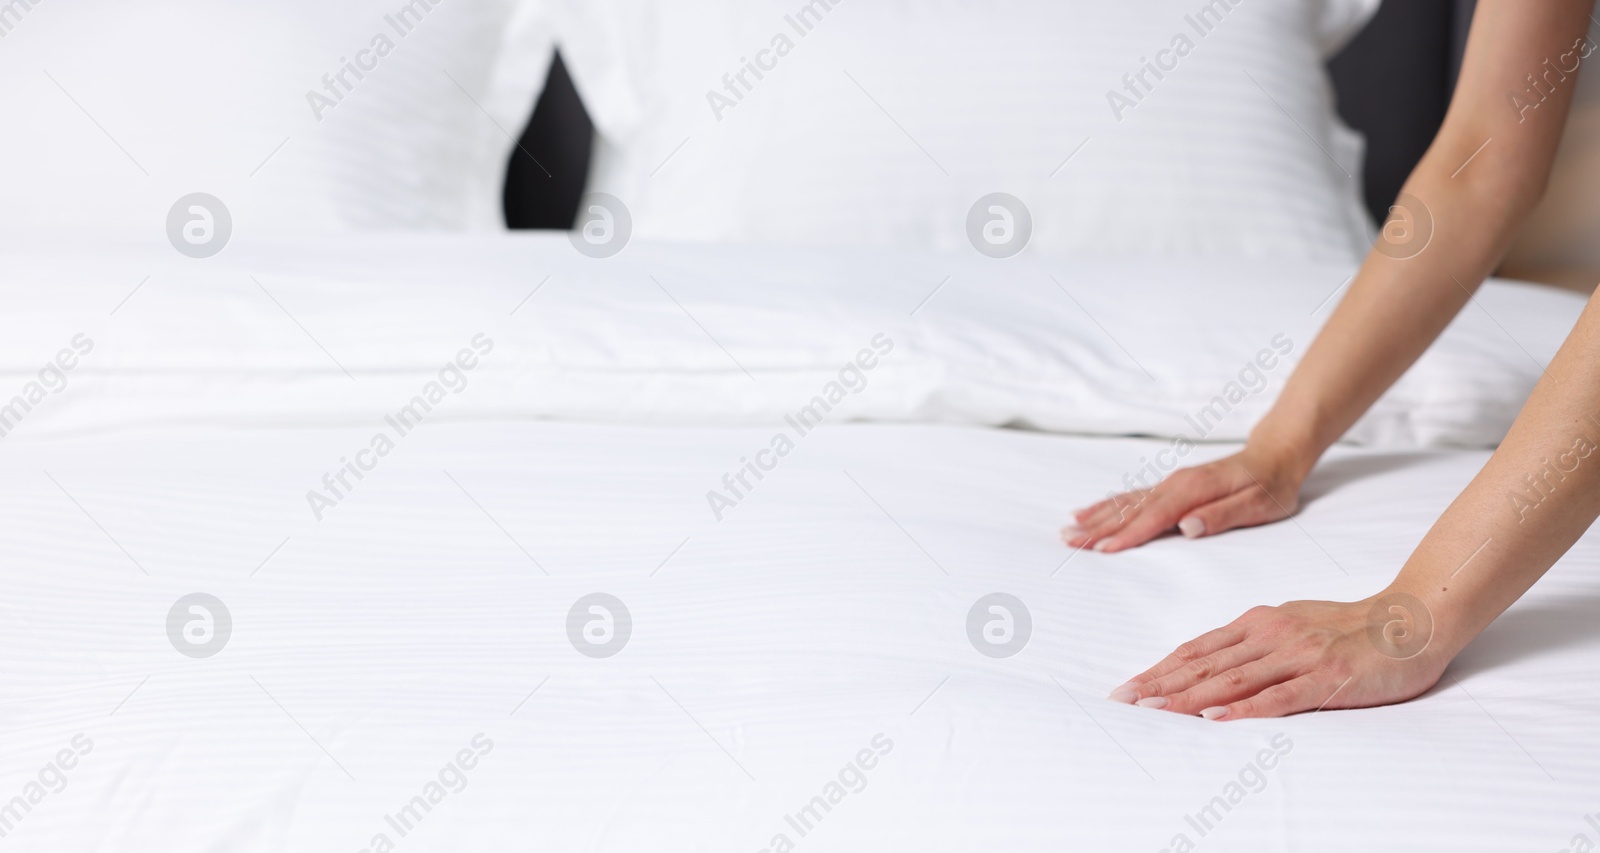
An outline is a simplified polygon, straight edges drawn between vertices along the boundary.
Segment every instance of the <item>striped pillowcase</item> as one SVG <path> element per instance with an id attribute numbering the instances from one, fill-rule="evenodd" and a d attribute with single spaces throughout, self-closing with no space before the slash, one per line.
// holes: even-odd
<path id="1" fill-rule="evenodd" d="M 605 4 L 552 0 L 556 36 L 601 134 L 593 188 L 616 195 L 631 209 L 636 237 L 667 240 L 860 246 L 971 251 L 973 204 L 993 192 L 1020 199 L 1032 220 L 1028 251 L 1077 256 L 1238 256 L 1357 262 L 1370 241 L 1370 224 L 1358 198 L 1362 140 L 1336 117 L 1323 59 L 1376 9 L 1376 0 L 1150 0 L 1138 3 L 1037 0 L 623 0 Z"/>

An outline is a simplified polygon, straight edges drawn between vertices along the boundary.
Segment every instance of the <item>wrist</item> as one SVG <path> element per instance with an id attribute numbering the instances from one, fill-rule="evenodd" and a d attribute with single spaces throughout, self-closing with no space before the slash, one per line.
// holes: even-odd
<path id="1" fill-rule="evenodd" d="M 1282 422 L 1269 413 L 1250 433 L 1246 446 L 1248 453 L 1263 460 L 1276 473 L 1297 483 L 1303 482 L 1326 448 L 1317 442 L 1308 430 Z"/>
<path id="2" fill-rule="evenodd" d="M 1425 653 L 1447 663 L 1458 655 L 1488 624 L 1477 615 L 1465 590 L 1456 591 L 1434 583 L 1413 583 L 1403 573 L 1376 595 L 1361 602 L 1370 608 L 1374 625 L 1392 625 L 1391 633 L 1409 631 L 1417 636 L 1408 643 L 1398 643 L 1399 648 L 1418 654 Z"/>

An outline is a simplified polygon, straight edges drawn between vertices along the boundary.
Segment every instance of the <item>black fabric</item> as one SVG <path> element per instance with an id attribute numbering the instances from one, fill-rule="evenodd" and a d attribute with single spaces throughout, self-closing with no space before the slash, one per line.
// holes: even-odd
<path id="1" fill-rule="evenodd" d="M 1338 97 L 1338 110 L 1346 122 L 1366 136 L 1367 152 L 1363 170 L 1363 198 L 1375 221 L 1382 221 L 1406 178 L 1428 148 L 1442 122 L 1460 66 L 1461 53 L 1474 4 L 1473 0 L 1385 0 L 1371 22 L 1328 64 Z"/>
<path id="2" fill-rule="evenodd" d="M 574 223 L 580 199 L 587 182 L 593 141 L 593 126 L 559 53 L 553 61 L 544 89 L 509 161 L 503 195 L 503 209 L 507 227 L 514 229 L 568 229 Z"/>
<path id="3" fill-rule="evenodd" d="M 1408 174 L 1426 150 L 1441 124 L 1458 70 L 1474 0 L 1385 0 L 1370 24 L 1329 65 L 1342 118 L 1367 137 L 1367 155 L 1362 173 L 1364 202 L 1376 221 L 1382 220 Z M 509 163 L 504 196 L 505 221 L 510 228 L 570 228 L 587 180 L 594 138 L 593 126 L 563 62 L 558 55 L 530 120 Z"/>

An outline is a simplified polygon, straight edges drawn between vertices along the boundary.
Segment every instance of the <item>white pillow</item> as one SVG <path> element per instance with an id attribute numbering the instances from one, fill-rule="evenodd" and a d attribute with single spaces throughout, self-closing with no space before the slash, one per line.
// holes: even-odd
<path id="1" fill-rule="evenodd" d="M 1083 256 L 1217 255 L 1282 257 L 1344 262 L 1359 259 L 1370 241 L 1370 225 L 1359 200 L 1360 138 L 1338 121 L 1322 61 L 1377 6 L 1377 0 L 1148 0 L 1137 2 L 1024 0 L 553 0 L 560 46 L 601 135 L 592 188 L 617 196 L 631 208 L 635 235 L 649 239 L 848 245 L 970 251 L 967 218 L 977 199 L 997 191 L 1015 195 L 1032 211 L 1032 249 Z M 1176 65 L 1159 78 L 1145 69 L 1147 62 Z M 1130 96 L 1124 74 L 1146 79 Z"/>
<path id="2" fill-rule="evenodd" d="M 543 81 L 551 49 L 535 0 L 275 0 L 269 3 L 163 0 L 151 3 L 28 0 L 7 5 L 0 21 L 0 84 L 5 91 L 6 131 L 0 135 L 0 162 L 7 163 L 0 225 L 9 229 L 119 229 L 163 236 L 168 211 L 180 197 L 196 192 L 212 194 L 230 210 L 234 233 L 410 229 L 487 230 L 502 228 L 501 195 L 505 167 Z"/>
<path id="3" fill-rule="evenodd" d="M 1241 440 L 1272 401 L 1336 302 L 1353 267 L 1299 262 L 1196 259 L 1114 262 L 1023 258 L 999 265 L 973 252 L 957 256 L 855 249 L 809 250 L 636 243 L 602 263 L 574 251 L 566 234 L 348 237 L 242 246 L 198 267 L 165 248 L 87 255 L 0 239 L 0 265 L 15 282 L 0 313 L 0 409 L 17 393 L 32 398 L 15 433 L 0 410 L 0 439 L 142 424 L 371 425 L 410 400 L 451 359 L 485 333 L 494 349 L 430 420 L 556 418 L 584 421 L 785 425 L 788 417 L 823 411 L 829 424 L 852 419 L 1026 426 L 1069 433 L 1182 437 L 1192 440 Z M 1385 447 L 1489 446 L 1498 442 L 1583 308 L 1584 296 L 1530 285 L 1493 281 L 1344 440 Z M 83 332 L 94 346 L 64 378 L 49 372 L 49 362 Z M 149 269 L 155 277 L 130 298 L 129 270 Z"/>
<path id="4" fill-rule="evenodd" d="M 1155 436 L 1192 441 L 1242 441 L 1271 405 L 1346 289 L 1355 266 L 1267 260 L 1183 259 L 1097 261 L 1024 258 L 1000 266 L 974 252 L 959 256 L 859 250 L 791 250 L 638 244 L 600 265 L 575 254 L 522 264 L 552 276 L 504 353 L 526 344 L 534 348 L 506 399 L 521 412 L 568 419 L 671 423 L 783 423 L 813 402 L 863 348 L 880 348 L 880 334 L 895 346 L 826 420 L 918 421 L 1024 427 L 1074 434 Z M 1416 364 L 1341 439 L 1347 443 L 1392 448 L 1495 446 L 1502 438 L 1584 308 L 1584 296 L 1537 285 L 1491 279 Z"/>

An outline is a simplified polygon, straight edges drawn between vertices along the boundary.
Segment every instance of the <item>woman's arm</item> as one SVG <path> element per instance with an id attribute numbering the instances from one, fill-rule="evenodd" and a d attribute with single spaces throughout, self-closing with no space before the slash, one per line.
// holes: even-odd
<path id="1" fill-rule="evenodd" d="M 1140 545 L 1176 525 L 1190 537 L 1283 519 L 1297 507 L 1300 485 L 1317 460 L 1424 352 L 1498 264 L 1520 222 L 1542 196 L 1578 75 L 1570 70 L 1590 47 L 1583 39 L 1594 0 L 1481 0 L 1474 15 L 1457 90 L 1438 136 L 1408 180 L 1386 226 L 1340 304 L 1302 359 L 1274 406 L 1253 431 L 1244 452 L 1209 465 L 1180 471 L 1151 490 L 1109 498 L 1076 514 L 1077 527 L 1062 531 L 1067 544 L 1110 552 Z"/>
<path id="2" fill-rule="evenodd" d="M 1253 609 L 1229 625 L 1184 644 L 1164 660 L 1113 693 L 1114 699 L 1217 719 L 1277 716 L 1313 709 L 1363 707 L 1409 700 L 1433 685 L 1456 654 L 1548 570 L 1600 515 L 1600 294 L 1592 299 L 1497 452 L 1433 527 L 1394 580 L 1381 594 L 1353 603 L 1303 601 Z"/>

